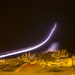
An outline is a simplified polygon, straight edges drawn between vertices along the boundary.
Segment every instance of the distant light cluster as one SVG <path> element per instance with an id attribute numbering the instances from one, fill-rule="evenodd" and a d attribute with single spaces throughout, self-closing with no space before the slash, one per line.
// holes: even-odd
<path id="1" fill-rule="evenodd" d="M 41 43 L 35 46 L 29 48 L 25 48 L 18 51 L 17 49 L 15 52 L 9 52 L 11 53 L 8 52 L 5 54 L 0 55 L 0 59 L 1 58 L 13 55 L 18 54 L 25 52 L 27 52 L 35 49 L 38 48 L 47 42 L 51 37 L 53 33 L 56 28 L 57 23 L 55 23 L 55 24 L 49 35 L 46 39 L 47 40 L 45 40 Z"/>

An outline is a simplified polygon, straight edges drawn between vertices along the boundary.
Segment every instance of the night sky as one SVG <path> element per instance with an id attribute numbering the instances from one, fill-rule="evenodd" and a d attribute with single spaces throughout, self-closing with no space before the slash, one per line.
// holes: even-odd
<path id="1" fill-rule="evenodd" d="M 52 42 L 60 42 L 61 44 L 61 48 L 66 49 L 70 52 L 73 53 L 75 53 L 75 4 L 74 0 L 36 0 L 34 1 L 30 0 L 32 1 L 26 0 L 28 1 L 24 0 L 3 0 L 1 1 L 0 2 L 0 52 L 4 52 L 12 50 L 14 50 L 18 49 L 32 46 L 38 44 L 44 40 L 48 36 L 50 31 L 55 23 L 56 22 L 58 23 L 57 28 L 49 41 L 45 45 L 40 48 L 40 50 L 44 50 L 49 47 Z"/>

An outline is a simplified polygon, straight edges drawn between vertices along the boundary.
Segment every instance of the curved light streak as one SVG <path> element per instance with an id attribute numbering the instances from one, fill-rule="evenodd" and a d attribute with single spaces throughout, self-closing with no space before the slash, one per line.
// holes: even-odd
<path id="1" fill-rule="evenodd" d="M 49 40 L 53 33 L 56 28 L 57 23 L 55 23 L 55 24 L 49 35 L 46 39 L 47 40 L 45 40 L 41 43 L 35 46 L 22 50 L 14 52 L 1 55 L 0 58 L 1 58 L 13 55 L 18 54 L 29 51 L 33 50 L 41 46 L 47 42 Z"/>

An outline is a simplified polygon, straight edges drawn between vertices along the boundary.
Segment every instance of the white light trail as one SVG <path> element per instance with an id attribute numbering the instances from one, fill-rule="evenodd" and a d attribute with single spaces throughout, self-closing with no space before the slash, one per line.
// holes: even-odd
<path id="1" fill-rule="evenodd" d="M 46 40 L 45 40 L 41 43 L 35 46 L 22 50 L 14 52 L 1 55 L 0 54 L 0 58 L 1 58 L 13 55 L 18 54 L 29 51 L 33 50 L 37 48 L 38 48 L 44 44 L 49 40 L 53 33 L 56 28 L 57 23 L 55 23 L 55 24 L 49 35 Z"/>

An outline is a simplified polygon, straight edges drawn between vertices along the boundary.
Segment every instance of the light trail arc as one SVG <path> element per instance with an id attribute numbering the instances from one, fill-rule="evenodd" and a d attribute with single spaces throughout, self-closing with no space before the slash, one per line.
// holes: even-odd
<path id="1" fill-rule="evenodd" d="M 0 58 L 3 58 L 9 56 L 18 54 L 30 51 L 35 49 L 38 48 L 46 43 L 51 37 L 53 33 L 56 28 L 57 23 L 55 23 L 55 24 L 48 37 L 41 43 L 35 46 L 25 49 L 18 51 L 14 52 L 1 55 L 0 54 Z"/>

